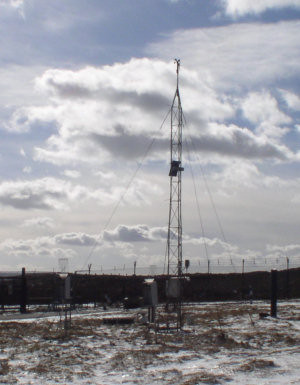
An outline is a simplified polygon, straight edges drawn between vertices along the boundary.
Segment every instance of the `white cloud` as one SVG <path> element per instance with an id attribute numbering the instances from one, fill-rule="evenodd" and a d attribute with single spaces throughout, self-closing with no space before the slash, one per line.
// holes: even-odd
<path id="1" fill-rule="evenodd" d="M 25 17 L 24 4 L 25 0 L 1 0 L 1 1 L 0 5 L 4 5 L 10 7 L 18 13 L 21 18 L 25 19 Z"/>
<path id="2" fill-rule="evenodd" d="M 195 69 L 202 78 L 215 89 L 223 87 L 228 90 L 238 90 L 240 86 L 253 87 L 264 84 L 264 86 L 282 79 L 288 79 L 299 75 L 300 71 L 299 65 L 300 47 L 299 38 L 300 25 L 298 21 L 283 22 L 263 24 L 259 23 L 244 23 L 212 28 L 204 28 L 185 30 L 180 30 L 168 35 L 160 42 L 149 45 L 147 52 L 165 60 L 174 56 L 174 51 L 182 60 L 182 76 L 184 76 L 184 68 Z"/>
<path id="3" fill-rule="evenodd" d="M 283 98 L 287 105 L 291 110 L 300 111 L 300 97 L 297 95 L 287 90 L 281 89 L 280 91 Z"/>
<path id="4" fill-rule="evenodd" d="M 0 0 L 0 5 L 3 6 L 10 6 L 14 8 L 18 8 L 22 6 L 23 6 L 24 0 Z"/>
<path id="5" fill-rule="evenodd" d="M 300 182 L 298 179 L 294 179 L 293 184 L 290 180 L 285 180 L 275 175 L 265 175 L 260 171 L 259 167 L 248 160 L 236 159 L 224 164 L 222 172 L 215 173 L 211 176 L 211 180 L 217 183 L 221 192 L 229 197 L 235 196 L 237 200 L 237 195 L 241 193 L 241 188 L 246 188 L 248 192 L 252 190 L 261 191 L 261 188 L 267 194 L 267 190 L 271 195 L 274 188 L 278 191 L 282 190 L 287 192 L 296 189 Z M 235 191 L 233 191 L 231 186 L 235 186 Z"/>
<path id="6" fill-rule="evenodd" d="M 143 241 L 148 241 L 149 239 L 149 227 L 146 225 L 127 226 L 123 225 L 119 225 L 118 227 L 113 230 L 108 230 L 104 231 L 103 238 L 105 241 L 116 242 L 125 242 L 127 243 Z"/>
<path id="7" fill-rule="evenodd" d="M 36 159 L 50 162 L 56 164 L 67 164 L 85 160 L 89 162 L 109 161 L 111 157 L 140 157 L 145 151 L 150 142 L 153 135 L 157 135 L 160 124 L 169 107 L 170 101 L 173 95 L 175 82 L 170 88 L 171 80 L 175 81 L 175 76 L 170 72 L 173 68 L 162 62 L 143 59 L 139 60 L 134 59 L 127 63 L 97 68 L 90 67 L 77 71 L 50 70 L 37 80 L 38 88 L 46 93 L 50 97 L 48 106 L 19 111 L 15 113 L 14 123 L 11 127 L 18 127 L 18 122 L 24 123 L 24 128 L 34 122 L 53 121 L 57 123 L 58 133 L 49 137 L 46 147 L 36 147 Z M 164 88 L 161 83 L 161 76 L 164 76 Z"/>
<path id="8" fill-rule="evenodd" d="M 147 242 L 167 240 L 167 228 L 157 228 L 159 227 L 150 228 L 148 225 L 142 224 L 139 225 L 130 226 L 126 225 L 118 225 L 115 229 L 111 230 L 107 230 L 103 232 L 103 241 L 114 242 L 123 242 L 127 243 L 136 242 Z"/>
<path id="9" fill-rule="evenodd" d="M 287 245 L 281 245 L 283 246 L 277 245 L 267 245 L 266 248 L 267 251 L 273 253 L 271 252 L 275 253 L 274 252 L 280 256 L 286 256 L 286 255 L 290 256 L 295 255 L 299 255 L 300 253 L 300 245 L 298 244 L 291 244 Z"/>
<path id="10" fill-rule="evenodd" d="M 81 173 L 77 170 L 71 170 L 67 169 L 63 171 L 62 174 L 73 179 L 76 179 L 80 177 L 81 175 Z"/>
<path id="11" fill-rule="evenodd" d="M 242 16 L 248 14 L 258 14 L 263 12 L 269 9 L 277 9 L 289 7 L 300 9 L 300 0 L 221 0 L 225 9 L 227 14 L 234 17 Z"/>
<path id="12" fill-rule="evenodd" d="M 113 172 L 109 171 L 109 172 L 100 171 L 96 171 L 95 174 L 95 176 L 99 177 L 101 181 L 101 183 L 110 184 L 116 181 L 117 177 L 117 175 Z"/>
<path id="13" fill-rule="evenodd" d="M 142 59 L 133 59 L 127 63 L 99 68 L 88 67 L 78 71 L 50 70 L 37 80 L 37 88 L 49 95 L 50 105 L 43 107 L 35 107 L 15 113 L 21 115 L 26 127 L 36 121 L 55 121 L 59 133 L 51 136 L 47 141 L 46 146 L 36 148 L 35 159 L 41 161 L 47 161 L 58 165 L 75 163 L 79 160 L 90 162 L 108 161 L 112 158 L 136 159 L 143 156 L 153 137 L 156 137 L 155 152 L 150 155 L 156 159 L 166 151 L 169 145 L 168 131 L 158 131 L 163 118 L 167 112 L 174 94 L 176 80 L 173 65 L 156 60 Z M 186 69 L 183 76 L 183 87 L 189 95 L 186 101 L 185 110 L 188 117 L 197 124 L 202 121 L 223 120 L 232 117 L 236 111 L 228 99 L 224 96 L 219 97 L 195 72 Z M 23 117 L 24 111 L 27 118 Z"/>
<path id="14" fill-rule="evenodd" d="M 217 238 L 210 238 L 204 237 L 196 238 L 192 238 L 188 236 L 185 236 L 184 239 L 185 243 L 188 243 L 196 245 L 205 245 L 211 247 L 221 247 L 221 249 L 229 251 L 237 250 L 237 247 L 230 244 Z"/>
<path id="15" fill-rule="evenodd" d="M 0 0 L 0 6 L 5 7 L 10 7 L 18 11 L 21 16 L 24 17 L 24 0 Z"/>
<path id="16" fill-rule="evenodd" d="M 27 166 L 23 168 L 23 172 L 27 174 L 30 174 L 32 172 L 32 168 L 29 166 Z"/>
<path id="17" fill-rule="evenodd" d="M 11 206 L 15 208 L 24 210 L 37 209 L 47 210 L 52 209 L 67 209 L 68 205 L 68 200 L 74 200 L 80 198 L 85 198 L 88 194 L 87 190 L 79 186 L 74 186 L 67 182 L 53 178 L 45 178 L 29 181 L 14 181 L 2 182 L 0 185 L 0 203 L 5 206 Z"/>
<path id="18" fill-rule="evenodd" d="M 22 226 L 27 227 L 34 227 L 46 229 L 52 229 L 54 226 L 54 221 L 52 218 L 46 217 L 37 217 L 29 219 L 28 219 L 23 222 Z"/>
<path id="19" fill-rule="evenodd" d="M 20 154 L 21 156 L 26 157 L 26 153 L 24 149 L 22 147 L 20 150 Z"/>
<path id="20" fill-rule="evenodd" d="M 0 205 L 12 207 L 16 209 L 27 210 L 35 209 L 40 210 L 68 210 L 71 204 L 82 203 L 88 200 L 93 200 L 101 205 L 115 204 L 120 201 L 121 203 L 130 206 L 135 206 L 146 205 L 150 203 L 154 196 L 161 195 L 161 188 L 152 182 L 136 178 L 127 188 L 121 186 L 125 186 L 125 182 L 121 179 L 117 179 L 114 185 L 108 184 L 97 189 L 91 189 L 78 185 L 74 185 L 70 182 L 55 178 L 43 178 L 29 181 L 9 181 L 0 183 Z"/>
<path id="21" fill-rule="evenodd" d="M 275 98 L 269 93 L 269 92 L 265 91 L 260 93 L 256 92 L 250 93 L 243 101 L 241 105 L 242 110 L 245 117 L 251 122 L 256 124 L 256 130 L 259 134 L 263 134 L 270 138 L 280 138 L 288 132 L 287 128 L 281 126 L 291 123 L 292 119 L 279 110 L 278 104 Z"/>
<path id="22" fill-rule="evenodd" d="M 206 131 L 201 132 L 199 136 L 191 136 L 189 139 L 189 143 L 190 151 L 201 152 L 208 152 L 233 158 L 239 158 L 256 160 L 257 161 L 266 159 L 285 160 L 297 158 L 286 146 L 280 145 L 264 135 L 255 135 L 253 132 L 246 128 L 241 128 L 233 124 L 229 125 L 211 123 L 208 126 Z M 219 159 L 219 163 L 227 162 L 226 158 L 224 159 Z M 266 134 L 264 130 L 262 134 Z"/>
<path id="23" fill-rule="evenodd" d="M 167 242 L 167 238 L 168 232 L 167 227 L 150 227 L 144 224 L 139 225 L 135 225 L 131 226 L 125 225 L 118 225 L 115 229 L 111 230 L 107 230 L 103 232 L 103 236 L 101 238 L 101 242 L 123 243 L 127 243 L 131 244 L 143 242 L 158 242 L 162 243 Z M 183 234 L 183 242 L 185 249 L 189 245 L 199 246 L 200 245 L 205 245 L 211 248 L 217 248 L 224 251 L 237 251 L 237 246 L 228 243 L 217 238 L 198 237 L 192 236 L 188 234 Z"/>
<path id="24" fill-rule="evenodd" d="M 58 118 L 61 108 L 58 106 L 38 106 L 22 107 L 15 109 L 9 121 L 4 123 L 4 127 L 7 131 L 15 133 L 26 133 L 30 131 L 32 126 L 35 122 L 50 123 L 54 123 Z"/>
<path id="25" fill-rule="evenodd" d="M 15 112 L 13 128 L 19 131 L 28 131 L 34 122 L 53 122 L 56 132 L 48 138 L 45 144 L 35 148 L 34 159 L 59 165 L 75 165 L 81 162 L 85 162 L 101 164 L 110 162 L 116 159 L 135 160 L 142 158 L 154 137 L 156 142 L 146 160 L 164 160 L 169 147 L 169 132 L 165 127 L 159 132 L 160 124 L 168 109 L 174 93 L 175 83 L 174 65 L 156 60 L 142 59 L 133 59 L 127 63 L 98 68 L 88 67 L 78 71 L 62 70 L 48 70 L 37 81 L 38 88 L 48 95 L 48 105 L 24 108 Z M 184 109 L 191 137 L 200 151 L 215 152 L 224 155 L 249 158 L 267 158 L 286 159 L 292 157 L 287 148 L 278 145 L 275 141 L 265 140 L 264 135 L 277 139 L 285 134 L 287 130 L 282 124 L 290 123 L 291 119 L 280 111 L 274 98 L 269 94 L 250 93 L 242 105 L 245 116 L 252 122 L 257 123 L 258 127 L 256 137 L 248 130 L 232 125 L 223 125 L 215 123 L 234 118 L 240 102 L 223 94 L 219 94 L 195 71 L 187 68 L 182 72 L 181 89 L 185 102 Z"/>
<path id="26" fill-rule="evenodd" d="M 264 179 L 262 175 L 259 171 L 257 167 L 252 162 L 246 161 L 237 160 L 229 163 L 225 166 L 221 177 L 218 173 L 213 176 L 223 187 L 233 185 L 237 188 L 238 186 L 257 187 L 257 181 L 263 181 Z"/>
<path id="27" fill-rule="evenodd" d="M 55 243 L 59 245 L 80 246 L 93 246 L 97 241 L 97 237 L 93 235 L 89 235 L 84 233 L 78 233 L 72 232 L 74 233 L 69 233 L 59 234 L 55 236 L 54 237 Z"/>
<path id="28" fill-rule="evenodd" d="M 48 237 L 42 237 L 34 239 L 22 240 L 7 239 L 0 244 L 0 250 L 8 255 L 13 258 L 21 258 L 28 263 L 35 258 L 42 259 L 40 263 L 43 264 L 47 263 L 47 259 L 60 258 L 73 258 L 76 254 L 75 250 L 70 249 L 66 249 L 60 248 L 55 246 L 55 241 Z"/>

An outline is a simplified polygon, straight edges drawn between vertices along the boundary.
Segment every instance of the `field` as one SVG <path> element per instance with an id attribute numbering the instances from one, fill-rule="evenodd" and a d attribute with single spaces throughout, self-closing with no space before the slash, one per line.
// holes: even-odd
<path id="1" fill-rule="evenodd" d="M 143 309 L 131 310 L 92 308 L 73 311 L 70 330 L 65 331 L 63 319 L 56 313 L 42 313 L 32 312 L 22 316 L 16 313 L 5 313 L 0 316 L 0 384 L 22 384 L 26 385 L 55 384 L 86 384 L 95 385 L 136 384 L 180 384 L 185 385 L 208 384 L 253 385 L 300 384 L 300 301 L 286 301 L 278 303 L 278 318 L 260 317 L 259 313 L 269 313 L 270 307 L 267 302 L 258 301 L 252 304 L 244 302 L 236 302 L 185 304 L 183 309 L 185 322 L 182 332 L 162 332 L 155 334 L 154 330 L 143 323 Z M 105 319 L 124 317 L 134 318 L 135 322 L 131 324 L 106 324 Z M 163 311 L 161 307 L 159 317 L 163 317 Z"/>

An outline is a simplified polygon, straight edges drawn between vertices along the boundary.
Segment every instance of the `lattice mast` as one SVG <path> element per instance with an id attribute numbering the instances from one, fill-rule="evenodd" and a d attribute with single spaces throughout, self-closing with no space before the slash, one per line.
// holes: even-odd
<path id="1" fill-rule="evenodd" d="M 179 88 L 179 80 L 180 60 L 175 59 L 177 79 L 177 85 L 171 109 L 171 130 L 170 153 L 170 170 L 169 174 L 170 180 L 170 192 L 169 215 L 168 229 L 167 252 L 167 262 L 168 260 L 167 273 L 170 276 L 174 276 L 181 277 L 182 273 L 182 226 L 181 203 L 181 174 L 184 169 L 181 167 L 182 157 L 182 139 L 183 117 Z"/>

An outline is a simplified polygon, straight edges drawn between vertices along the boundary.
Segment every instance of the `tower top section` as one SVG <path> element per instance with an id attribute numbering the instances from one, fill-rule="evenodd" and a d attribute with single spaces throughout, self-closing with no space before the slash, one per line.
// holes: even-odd
<path id="1" fill-rule="evenodd" d="M 176 65 L 177 82 L 177 90 L 178 92 L 179 81 L 179 77 L 180 63 L 180 59 L 176 59 L 175 57 L 174 62 Z"/>

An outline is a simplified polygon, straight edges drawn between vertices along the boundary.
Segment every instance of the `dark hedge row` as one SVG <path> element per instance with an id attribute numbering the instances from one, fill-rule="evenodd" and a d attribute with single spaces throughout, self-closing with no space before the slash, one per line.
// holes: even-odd
<path id="1" fill-rule="evenodd" d="M 182 281 L 182 297 L 184 301 L 216 301 L 246 299 L 250 297 L 254 299 L 270 299 L 270 272 L 252 272 L 243 274 L 236 273 L 232 274 L 187 274 Z M 112 303 L 123 302 L 126 297 L 130 300 L 138 300 L 143 294 L 143 283 L 146 277 L 142 276 L 100 275 L 92 275 L 70 274 L 71 280 L 71 295 L 73 303 Z M 64 280 L 57 273 L 35 273 L 33 274 L 26 274 L 25 278 L 21 276 L 0 278 L 0 302 L 1 306 L 10 305 L 19 305 L 26 297 L 26 304 L 54 304 L 62 301 Z M 300 268 L 278 271 L 278 298 L 300 298 Z M 167 276 L 155 276 L 158 286 L 159 302 L 165 302 L 165 288 Z"/>

